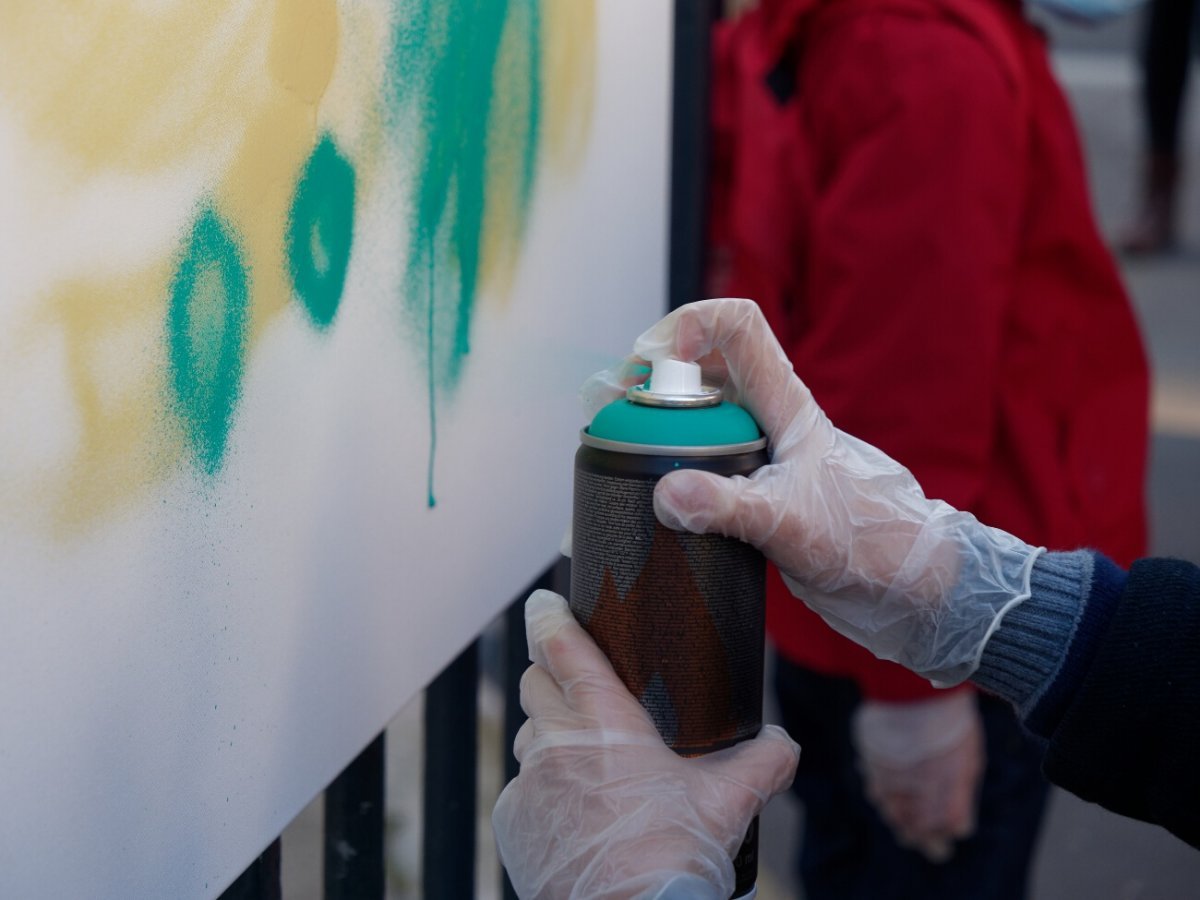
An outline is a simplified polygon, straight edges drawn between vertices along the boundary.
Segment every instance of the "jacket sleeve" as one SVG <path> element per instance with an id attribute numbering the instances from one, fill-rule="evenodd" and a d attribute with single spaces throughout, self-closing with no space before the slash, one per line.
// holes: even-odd
<path id="1" fill-rule="evenodd" d="M 1127 816 L 1161 825 L 1195 847 L 1200 848 L 1200 676 L 1200 569 L 1190 563 L 1167 559 L 1138 561 L 1131 569 L 1111 619 L 1060 718 L 1045 729 L 1050 742 L 1043 768 L 1048 778 L 1076 795 Z"/>
<path id="2" fill-rule="evenodd" d="M 790 356 L 826 412 L 843 429 L 880 447 L 912 470 L 928 494 L 969 510 L 981 494 L 995 440 L 1000 348 L 1016 263 L 1023 177 L 1022 124 L 1017 93 L 985 43 L 949 21 L 888 16 L 850 18 L 808 47 L 800 74 L 805 132 L 813 149 L 814 207 L 803 267 L 803 321 L 791 331 Z M 935 693 L 927 683 L 889 664 L 860 657 L 855 676 L 867 697 L 915 699 Z"/>

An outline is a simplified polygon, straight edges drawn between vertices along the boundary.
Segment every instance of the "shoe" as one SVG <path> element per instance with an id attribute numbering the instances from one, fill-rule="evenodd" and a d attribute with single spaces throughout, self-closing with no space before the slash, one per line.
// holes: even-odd
<path id="1" fill-rule="evenodd" d="M 1124 253 L 1134 256 L 1153 255 L 1171 250 L 1176 244 L 1176 206 L 1180 177 L 1180 166 L 1178 157 L 1174 154 L 1153 153 L 1147 160 L 1145 176 L 1145 189 L 1142 209 L 1137 217 L 1121 234 L 1118 240 L 1118 248 Z"/>

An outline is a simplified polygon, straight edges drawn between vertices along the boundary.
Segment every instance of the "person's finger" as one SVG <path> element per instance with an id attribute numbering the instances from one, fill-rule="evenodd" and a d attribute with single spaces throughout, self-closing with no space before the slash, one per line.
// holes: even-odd
<path id="1" fill-rule="evenodd" d="M 520 707 L 531 718 L 555 716 L 564 718 L 571 715 L 572 711 L 564 696 L 560 686 L 541 666 L 533 665 L 526 669 L 519 682 Z"/>
<path id="2" fill-rule="evenodd" d="M 774 725 L 766 725 L 756 737 L 697 760 L 719 779 L 723 805 L 732 815 L 744 817 L 747 822 L 756 815 L 771 797 L 788 789 L 794 779 L 801 749 L 788 735 L 784 729 Z"/>
<path id="3" fill-rule="evenodd" d="M 719 350 L 714 350 L 699 359 L 695 360 L 701 367 L 702 384 L 722 386 L 722 399 L 734 403 L 738 403 L 737 389 L 730 378 L 727 363 Z"/>
<path id="4" fill-rule="evenodd" d="M 965 839 L 974 834 L 977 825 L 975 804 L 972 799 L 967 810 L 953 819 L 949 830 L 952 838 L 959 839 Z"/>
<path id="5" fill-rule="evenodd" d="M 944 829 L 928 830 L 913 823 L 910 816 L 902 815 L 883 815 L 884 821 L 892 831 L 898 844 L 922 855 L 931 863 L 940 864 L 947 862 L 954 854 L 954 841 L 952 836 L 946 833 Z"/>
<path id="6" fill-rule="evenodd" d="M 927 826 L 922 817 L 922 804 L 920 798 L 912 792 L 881 789 L 876 792 L 876 805 L 881 817 L 897 835 L 905 835 L 909 845 L 919 839 Z"/>
<path id="7" fill-rule="evenodd" d="M 656 737 L 658 733 L 648 712 L 629 691 L 616 674 L 609 660 L 583 628 L 575 621 L 564 599 L 553 592 L 541 590 L 534 592 L 526 602 L 526 630 L 531 661 L 547 672 L 560 690 L 567 713 L 554 712 L 559 718 L 579 722 L 586 720 L 589 726 L 637 734 L 648 733 Z"/>
<path id="8" fill-rule="evenodd" d="M 513 748 L 514 757 L 519 764 L 523 762 L 528 749 L 530 745 L 536 736 L 536 727 L 531 719 L 527 719 L 520 727 L 514 739 Z"/>
<path id="9" fill-rule="evenodd" d="M 553 673 L 553 669 L 546 658 L 545 647 L 564 627 L 576 622 L 564 598 L 554 592 L 538 588 L 527 599 L 524 611 L 528 654 L 530 661 Z"/>
<path id="10" fill-rule="evenodd" d="M 950 793 L 946 800 L 946 805 L 939 817 L 939 826 L 949 834 L 966 837 L 970 832 L 972 802 L 970 797 L 965 795 L 965 791 L 957 790 Z"/>
<path id="11" fill-rule="evenodd" d="M 982 724 L 976 707 L 972 703 L 969 707 L 965 739 L 952 750 L 952 757 L 943 768 L 948 779 L 943 806 L 942 820 L 944 833 L 953 838 L 967 838 L 974 832 L 980 781 L 986 765 L 986 760 L 982 734 Z"/>
<path id="12" fill-rule="evenodd" d="M 944 817 L 945 829 L 950 836 L 957 838 L 967 838 L 974 832 L 975 824 L 976 790 L 976 779 L 969 774 L 955 785 L 948 798 Z"/>
<path id="13" fill-rule="evenodd" d="M 717 533 L 761 547 L 777 532 L 781 519 L 781 503 L 772 503 L 762 488 L 762 480 L 755 481 L 741 476 L 725 477 L 697 470 L 678 470 L 663 477 L 655 488 L 653 498 L 655 512 L 660 522 L 670 528 L 698 533 Z"/>
<path id="14" fill-rule="evenodd" d="M 792 366 L 757 304 L 747 299 L 720 298 L 688 304 L 674 311 L 638 338 L 634 346 L 636 355 L 650 360 L 673 357 L 690 361 L 704 358 L 717 349 L 723 356 L 740 401 L 772 440 L 806 407 L 813 404 L 810 392 L 795 375 Z"/>
<path id="15" fill-rule="evenodd" d="M 528 598 L 525 608 L 527 643 L 531 661 L 545 669 L 561 687 L 572 683 L 592 685 L 612 683 L 615 688 L 625 690 L 606 656 L 573 617 L 565 600 L 558 594 L 545 590 L 537 590 Z"/>
<path id="16" fill-rule="evenodd" d="M 909 845 L 923 856 L 931 863 L 938 865 L 946 864 L 954 855 L 954 843 L 950 838 L 942 836 L 926 836 L 915 840 Z"/>

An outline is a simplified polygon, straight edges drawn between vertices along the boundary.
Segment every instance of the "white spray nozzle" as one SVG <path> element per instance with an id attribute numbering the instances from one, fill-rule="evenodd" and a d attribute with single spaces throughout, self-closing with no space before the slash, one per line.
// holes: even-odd
<path id="1" fill-rule="evenodd" d="M 667 358 L 652 362 L 650 388 L 655 394 L 678 395 L 698 395 L 702 393 L 701 368 L 698 363 Z"/>

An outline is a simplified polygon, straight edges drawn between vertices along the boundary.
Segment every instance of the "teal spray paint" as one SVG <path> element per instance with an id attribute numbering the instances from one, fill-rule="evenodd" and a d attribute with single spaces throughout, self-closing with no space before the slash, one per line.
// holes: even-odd
<path id="1" fill-rule="evenodd" d="M 752 738 L 761 730 L 765 613 L 765 560 L 753 547 L 730 538 L 673 531 L 658 523 L 652 505 L 653 488 L 661 476 L 680 468 L 695 468 L 726 476 L 748 475 L 768 462 L 765 439 L 747 411 L 722 400 L 720 389 L 701 385 L 699 365 L 665 359 L 655 364 L 650 380 L 601 410 L 581 436 L 582 445 L 576 455 L 571 592 L 571 610 L 610 658 L 618 675 L 647 709 L 667 744 L 683 756 L 697 756 Z M 735 859 L 736 898 L 751 898 L 756 894 L 758 820 L 754 820 Z"/>

